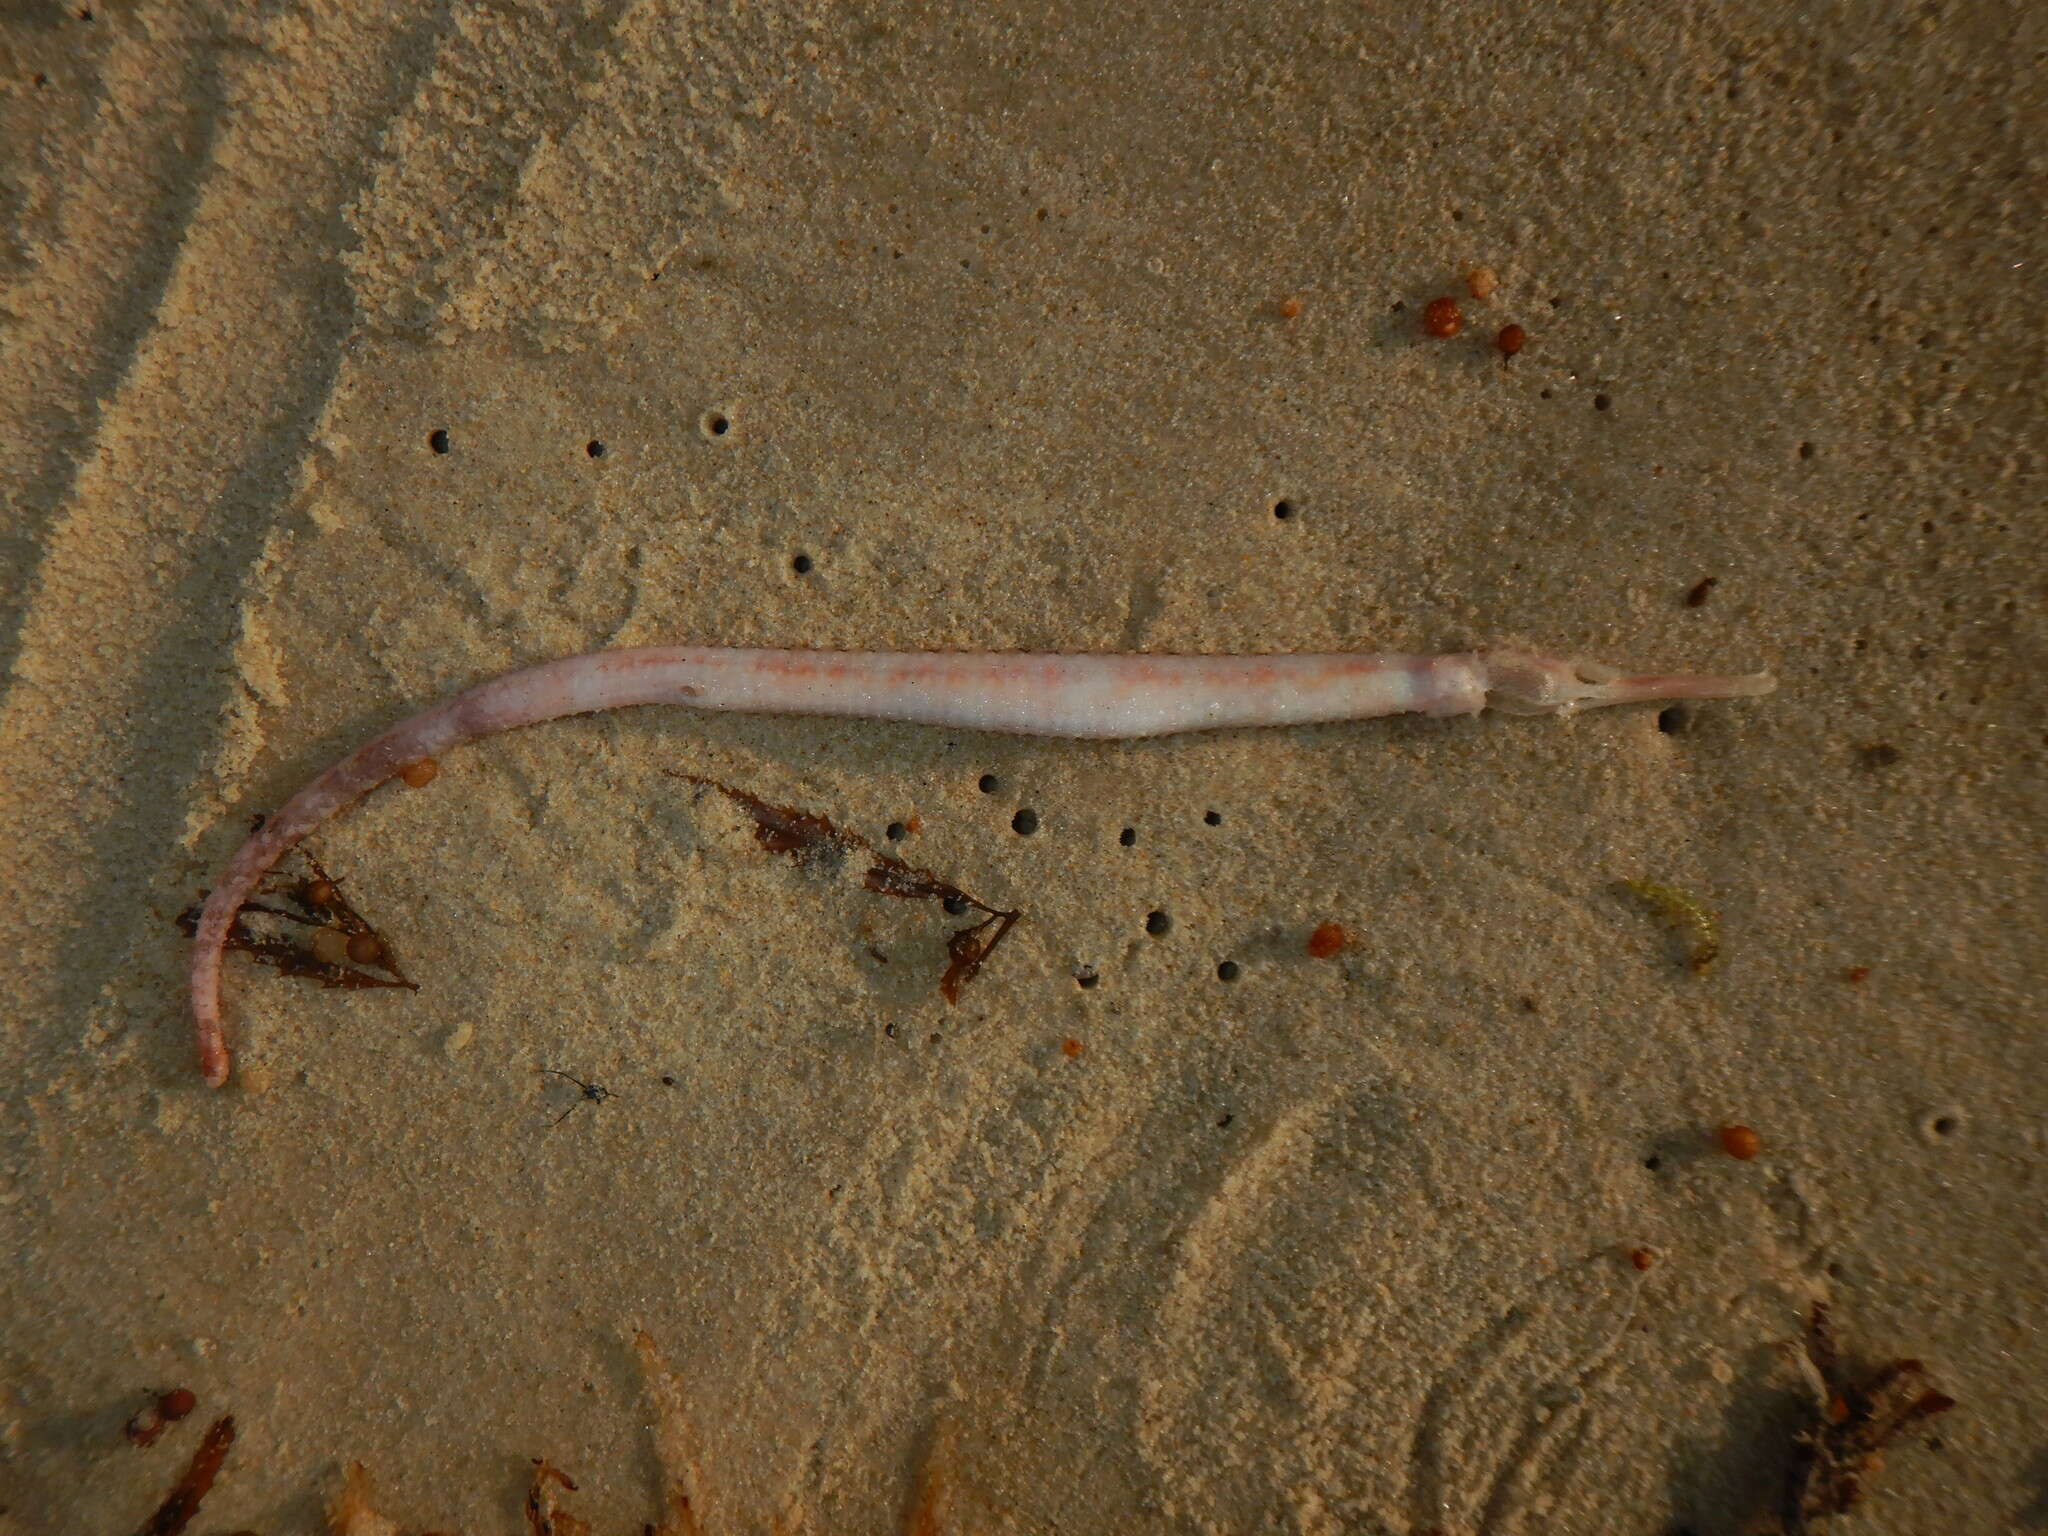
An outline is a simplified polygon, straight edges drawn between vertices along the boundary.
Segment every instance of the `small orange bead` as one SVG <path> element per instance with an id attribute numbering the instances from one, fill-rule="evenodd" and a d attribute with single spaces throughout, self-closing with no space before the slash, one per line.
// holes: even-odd
<path id="1" fill-rule="evenodd" d="M 407 764 L 399 770 L 399 776 L 407 786 L 414 788 L 421 788 L 432 782 L 438 775 L 438 765 L 435 759 L 426 757 Z"/>
<path id="2" fill-rule="evenodd" d="M 1744 1125 L 1726 1125 L 1718 1131 L 1718 1141 L 1722 1151 L 1732 1158 L 1747 1161 L 1755 1158 L 1762 1151 L 1762 1141 L 1757 1132 Z"/>
<path id="3" fill-rule="evenodd" d="M 305 890 L 306 901 L 311 905 L 323 908 L 331 908 L 338 902 L 338 889 L 332 881 L 324 879 L 316 879 L 308 884 Z"/>
<path id="4" fill-rule="evenodd" d="M 190 1389 L 178 1388 L 165 1393 L 158 1399 L 157 1411 L 166 1421 L 175 1422 L 189 1415 L 197 1406 L 196 1396 Z"/>
<path id="5" fill-rule="evenodd" d="M 1486 301 L 1499 286 L 1498 274 L 1491 267 L 1481 266 L 1472 270 L 1467 276 L 1467 288 L 1473 299 Z"/>
<path id="6" fill-rule="evenodd" d="M 1331 958 L 1347 948 L 1350 942 L 1350 935 L 1342 925 L 1335 922 L 1325 922 L 1314 929 L 1307 939 L 1305 947 L 1307 953 L 1311 958 L 1324 959 Z"/>
<path id="7" fill-rule="evenodd" d="M 1653 1267 L 1656 1261 L 1656 1256 L 1652 1251 L 1644 1248 L 1637 1248 L 1630 1251 L 1629 1260 L 1634 1269 L 1641 1271 L 1646 1271 Z"/>
<path id="8" fill-rule="evenodd" d="M 1079 1039 L 1068 1037 L 1062 1041 L 1062 1051 L 1069 1059 L 1076 1058 L 1082 1054 L 1084 1048 L 1083 1043 Z"/>
<path id="9" fill-rule="evenodd" d="M 1526 332 L 1522 326 L 1510 324 L 1501 328 L 1496 337 L 1495 346 L 1505 356 L 1512 356 L 1521 351 L 1526 343 Z"/>
<path id="10" fill-rule="evenodd" d="M 1463 328 L 1463 317 L 1456 300 L 1450 297 L 1439 297 L 1428 304 L 1423 315 L 1423 329 L 1428 335 L 1440 339 L 1447 339 L 1457 336 Z"/>
<path id="11" fill-rule="evenodd" d="M 1281 301 L 1277 307 L 1278 316 L 1284 320 L 1291 320 L 1300 316 L 1304 309 L 1303 301 L 1298 298 L 1290 297 Z"/>

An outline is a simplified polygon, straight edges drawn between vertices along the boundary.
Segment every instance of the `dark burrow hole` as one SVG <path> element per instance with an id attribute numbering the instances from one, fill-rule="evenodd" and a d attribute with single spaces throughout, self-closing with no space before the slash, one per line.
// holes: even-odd
<path id="1" fill-rule="evenodd" d="M 1156 937 L 1165 935 L 1171 929 L 1171 920 L 1168 914 L 1162 910 L 1154 910 L 1148 914 L 1145 923 L 1146 932 Z"/>
<path id="2" fill-rule="evenodd" d="M 1292 518 L 1295 513 L 1295 506 L 1290 500 L 1282 499 L 1275 502 L 1273 506 L 1273 515 L 1276 519 L 1285 520 Z"/>
<path id="3" fill-rule="evenodd" d="M 1085 989 L 1093 988 L 1099 984 L 1100 976 L 1093 968 L 1085 967 L 1075 972 L 1075 980 L 1078 986 Z"/>
<path id="4" fill-rule="evenodd" d="M 1691 711 L 1683 704 L 1673 704 L 1659 711 L 1656 718 L 1659 731 L 1665 734 L 1679 734 L 1688 730 L 1692 722 Z"/>
<path id="5" fill-rule="evenodd" d="M 909 834 L 907 824 L 900 822 L 892 822 L 887 827 L 885 833 L 887 840 L 894 842 L 899 842 L 905 839 Z"/>
<path id="6" fill-rule="evenodd" d="M 1011 825 L 1014 831 L 1020 835 L 1032 835 L 1039 829 L 1040 822 L 1038 814 L 1035 810 L 1028 808 L 1018 809 L 1013 817 Z"/>
<path id="7" fill-rule="evenodd" d="M 434 454 L 445 455 L 451 451 L 450 435 L 447 430 L 437 428 L 430 432 L 427 439 L 428 445 Z"/>
<path id="8" fill-rule="evenodd" d="M 601 440 L 594 439 L 587 441 L 585 449 L 587 456 L 593 459 L 603 458 L 606 453 L 606 446 Z"/>
<path id="9" fill-rule="evenodd" d="M 806 554 L 800 553 L 792 557 L 791 568 L 797 575 L 805 575 L 811 572 L 815 566 L 811 557 Z"/>
<path id="10" fill-rule="evenodd" d="M 1211 809 L 1205 812 L 1203 819 L 1205 824 L 1212 827 L 1220 825 L 1223 818 L 1219 811 Z"/>
<path id="11" fill-rule="evenodd" d="M 1135 829 L 1131 827 L 1126 827 L 1121 830 L 1118 840 L 1120 845 L 1127 848 L 1133 846 L 1138 838 Z"/>
<path id="12" fill-rule="evenodd" d="M 1239 978 L 1242 971 L 1236 962 L 1229 960 L 1224 960 L 1217 967 L 1217 973 L 1218 979 L 1224 982 L 1232 982 Z"/>
<path id="13" fill-rule="evenodd" d="M 1000 781 L 995 774 L 983 774 L 978 781 L 978 789 L 985 794 L 992 794 L 1000 788 Z"/>

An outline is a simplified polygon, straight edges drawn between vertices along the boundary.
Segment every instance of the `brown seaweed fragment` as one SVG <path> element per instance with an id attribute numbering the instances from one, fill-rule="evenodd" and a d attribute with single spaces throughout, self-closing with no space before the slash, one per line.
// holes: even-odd
<path id="1" fill-rule="evenodd" d="M 961 991 L 979 972 L 1022 913 L 996 909 L 935 874 L 878 849 L 858 834 L 839 827 L 824 816 L 770 803 L 746 791 L 705 776 L 671 771 L 671 776 L 719 792 L 738 804 L 752 818 L 757 841 L 766 851 L 789 854 L 801 860 L 826 855 L 865 854 L 871 862 L 863 877 L 863 888 L 876 894 L 912 900 L 937 900 L 953 913 L 970 909 L 986 914 L 981 921 L 951 933 L 947 941 L 948 965 L 937 987 L 948 1004 L 957 1003 Z"/>
<path id="2" fill-rule="evenodd" d="M 591 1527 L 580 1518 L 558 1507 L 556 1488 L 576 1492 L 578 1484 L 543 1459 L 535 1459 L 534 1472 L 525 1503 L 525 1514 L 530 1536 L 589 1536 Z"/>
<path id="3" fill-rule="evenodd" d="M 225 946 L 290 977 L 316 980 L 327 988 L 419 988 L 401 972 L 391 944 L 348 902 L 339 885 L 310 854 L 300 851 L 309 873 L 300 877 L 273 876 L 259 891 L 268 900 L 245 902 L 230 931 Z M 180 913 L 175 921 L 186 936 L 195 935 L 206 892 L 199 901 Z M 248 921 L 254 913 L 279 920 L 277 925 L 257 926 Z"/>
<path id="4" fill-rule="evenodd" d="M 1865 1479 L 1879 1468 L 1884 1447 L 1914 1424 L 1955 1408 L 1956 1401 L 1929 1384 L 1923 1363 L 1907 1358 L 1883 1366 L 1859 1385 L 1844 1372 L 1828 1306 L 1815 1302 L 1802 1341 L 1801 1363 L 1814 1397 L 1809 1419 L 1797 1434 L 1781 1518 L 1788 1536 L 1802 1536 L 1817 1521 L 1852 1510 L 1863 1499 Z"/>
<path id="5" fill-rule="evenodd" d="M 217 1476 L 235 1437 L 234 1421 L 231 1415 L 220 1418 L 209 1427 L 185 1472 L 155 1512 L 140 1528 L 138 1536 L 178 1536 L 195 1516 Z"/>

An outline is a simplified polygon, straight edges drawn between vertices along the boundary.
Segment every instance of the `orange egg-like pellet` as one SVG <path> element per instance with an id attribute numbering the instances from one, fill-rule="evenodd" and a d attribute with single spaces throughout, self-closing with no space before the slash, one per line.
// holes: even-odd
<path id="1" fill-rule="evenodd" d="M 1510 324 L 1501 328 L 1496 337 L 1495 344 L 1498 350 L 1505 356 L 1513 356 L 1523 349 L 1527 338 L 1524 328 L 1515 324 Z"/>
<path id="2" fill-rule="evenodd" d="M 1718 1140 L 1721 1150 L 1730 1157 L 1745 1161 L 1753 1159 L 1762 1151 L 1762 1141 L 1757 1132 L 1744 1125 L 1726 1125 L 1718 1131 Z"/>
<path id="3" fill-rule="evenodd" d="M 1068 1037 L 1062 1041 L 1062 1051 L 1070 1059 L 1079 1057 L 1084 1049 L 1083 1042 L 1076 1038 Z"/>
<path id="4" fill-rule="evenodd" d="M 1281 301 L 1277 307 L 1278 316 L 1285 320 L 1293 320 L 1302 314 L 1304 307 L 1303 301 L 1295 297 L 1290 297 Z"/>
<path id="5" fill-rule="evenodd" d="M 1633 1268 L 1639 1271 L 1646 1271 L 1653 1267 L 1656 1261 L 1656 1256 L 1651 1250 L 1643 1248 L 1637 1248 L 1630 1251 L 1629 1260 Z"/>
<path id="6" fill-rule="evenodd" d="M 197 1406 L 196 1396 L 190 1389 L 178 1388 L 164 1393 L 157 1402 L 157 1412 L 167 1421 L 175 1422 L 189 1415 Z"/>
<path id="7" fill-rule="evenodd" d="M 1473 298 L 1482 301 L 1487 300 L 1498 287 L 1499 281 L 1497 273 L 1489 267 L 1481 266 L 1472 270 L 1467 276 L 1467 289 Z"/>
<path id="8" fill-rule="evenodd" d="M 1316 927 L 1309 936 L 1305 946 L 1306 952 L 1311 958 L 1324 959 L 1333 958 L 1350 944 L 1350 935 L 1342 925 L 1335 922 L 1325 922 Z"/>
<path id="9" fill-rule="evenodd" d="M 1428 335 L 1440 339 L 1447 339 L 1457 336 L 1463 328 L 1463 317 L 1456 300 L 1447 296 L 1432 300 L 1426 307 L 1423 318 L 1423 329 Z"/>
<path id="10" fill-rule="evenodd" d="M 407 764 L 399 770 L 399 776 L 407 786 L 414 788 L 421 788 L 432 782 L 438 774 L 438 763 L 431 757 L 426 757 Z"/>
<path id="11" fill-rule="evenodd" d="M 315 879 L 305 887 L 305 899 L 311 905 L 323 908 L 331 908 L 337 903 L 339 894 L 336 885 L 329 879 Z"/>

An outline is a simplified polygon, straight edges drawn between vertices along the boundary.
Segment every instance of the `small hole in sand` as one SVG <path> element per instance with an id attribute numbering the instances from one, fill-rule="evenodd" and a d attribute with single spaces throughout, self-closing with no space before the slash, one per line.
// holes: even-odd
<path id="1" fill-rule="evenodd" d="M 1220 812 L 1213 809 L 1205 812 L 1203 820 L 1205 824 L 1212 827 L 1221 825 L 1223 818 Z"/>
<path id="2" fill-rule="evenodd" d="M 604 457 L 607 451 L 606 446 L 601 440 L 593 439 L 587 442 L 585 450 L 588 457 L 592 459 L 598 459 Z"/>
<path id="3" fill-rule="evenodd" d="M 1135 845 L 1137 838 L 1136 830 L 1131 827 L 1126 827 L 1121 830 L 1118 839 L 1120 845 L 1127 848 Z"/>
<path id="4" fill-rule="evenodd" d="M 1235 961 L 1225 960 L 1218 965 L 1217 972 L 1218 979 L 1224 982 L 1234 982 L 1241 974 L 1239 965 Z"/>
<path id="5" fill-rule="evenodd" d="M 727 435 L 731 429 L 731 422 L 724 413 L 717 411 L 708 411 L 700 419 L 700 428 L 707 437 L 716 439 Z"/>
<path id="6" fill-rule="evenodd" d="M 1593 403 L 1595 410 L 1606 411 L 1610 409 L 1612 404 L 1611 398 L 1603 393 L 1594 395 Z"/>
<path id="7" fill-rule="evenodd" d="M 1084 989 L 1091 989 L 1098 985 L 1100 980 L 1099 974 L 1092 967 L 1083 967 L 1075 973 L 1075 980 L 1078 986 Z"/>
<path id="8" fill-rule="evenodd" d="M 995 793 L 1000 787 L 1000 781 L 995 774 L 983 774 L 978 781 L 978 789 L 985 794 Z"/>
<path id="9" fill-rule="evenodd" d="M 447 455 L 451 450 L 450 436 L 447 430 L 437 428 L 429 433 L 427 441 L 431 451 L 437 455 Z"/>
<path id="10" fill-rule="evenodd" d="M 791 568 L 796 575 L 808 575 L 814 568 L 814 563 L 811 557 L 806 554 L 800 553 L 792 557 Z"/>
<path id="11" fill-rule="evenodd" d="M 1039 829 L 1040 821 L 1037 811 L 1029 808 L 1017 810 L 1012 819 L 1013 830 L 1020 835 L 1032 835 Z"/>
<path id="12" fill-rule="evenodd" d="M 964 913 L 969 909 L 965 898 L 957 896 L 950 896 L 943 899 L 942 907 L 948 914 L 957 916 Z"/>
<path id="13" fill-rule="evenodd" d="M 1798 456 L 1803 460 L 1810 460 L 1815 457 L 1816 451 L 1815 445 L 1808 440 L 1798 445 Z"/>
<path id="14" fill-rule="evenodd" d="M 1962 1111 L 1952 1108 L 1943 1108 L 1923 1118 L 1921 1130 L 1924 1139 L 1931 1143 L 1952 1139 L 1963 1131 L 1965 1123 Z"/>
<path id="15" fill-rule="evenodd" d="M 891 822 L 885 832 L 886 839 L 893 842 L 903 841 L 909 834 L 907 825 L 902 822 Z"/>
<path id="16" fill-rule="evenodd" d="M 1170 916 L 1162 910 L 1155 910 L 1147 915 L 1145 922 L 1146 933 L 1156 937 L 1164 936 L 1172 926 Z"/>
<path id="17" fill-rule="evenodd" d="M 1273 516 L 1280 520 L 1287 520 L 1293 517 L 1296 509 L 1293 503 L 1285 498 L 1275 502 L 1273 506 Z"/>
<path id="18" fill-rule="evenodd" d="M 1689 710 L 1683 704 L 1674 704 L 1662 709 L 1656 717 L 1658 730 L 1665 734 L 1679 734 L 1684 732 L 1690 727 L 1692 718 Z"/>

